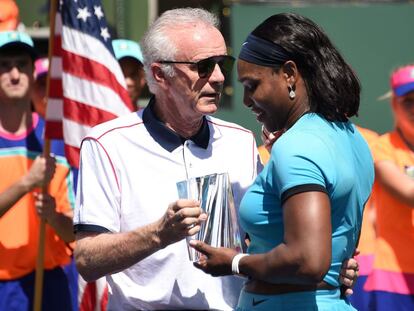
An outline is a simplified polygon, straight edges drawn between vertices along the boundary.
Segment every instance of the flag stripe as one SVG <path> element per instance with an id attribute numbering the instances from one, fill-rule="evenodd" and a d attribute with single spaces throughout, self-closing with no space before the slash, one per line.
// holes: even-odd
<path id="1" fill-rule="evenodd" d="M 57 122 L 61 122 L 63 118 L 63 102 L 62 98 L 50 98 L 48 101 L 47 112 L 48 116 L 48 120 Z"/>
<path id="2" fill-rule="evenodd" d="M 62 17 L 60 13 L 60 11 L 58 11 L 57 13 L 56 11 L 55 22 L 55 27 L 54 31 L 55 37 L 60 36 L 61 36 L 62 32 Z M 56 42 L 55 46 L 57 46 L 61 47 L 61 42 L 59 41 L 60 42 Z"/>
<path id="3" fill-rule="evenodd" d="M 57 56 L 53 56 L 52 59 L 51 63 L 50 72 L 51 78 L 56 79 L 61 79 L 62 69 L 62 58 Z"/>
<path id="4" fill-rule="evenodd" d="M 112 119 L 117 116 L 101 109 L 98 109 L 92 106 L 68 99 L 65 99 L 65 104 L 63 108 L 64 117 L 78 123 L 90 126 L 91 127 L 99 123 L 107 121 Z"/>
<path id="5" fill-rule="evenodd" d="M 63 137 L 66 145 L 70 145 L 70 146 L 79 148 L 81 144 L 82 139 L 84 138 L 91 129 L 91 127 L 86 125 L 75 122 L 69 119 L 64 118 L 63 121 Z M 65 156 L 68 157 L 68 155 Z"/>
<path id="6" fill-rule="evenodd" d="M 65 144 L 64 148 L 65 150 L 65 154 L 66 158 L 70 159 L 74 162 L 72 163 L 79 163 L 80 153 L 80 148 L 75 147 L 68 144 Z"/>
<path id="7" fill-rule="evenodd" d="M 65 58 L 63 64 L 63 71 L 74 76 L 97 83 L 112 89 L 116 93 L 120 96 L 123 102 L 128 102 L 128 94 L 124 86 L 118 83 L 118 82 L 111 73 L 109 69 L 101 64 L 94 61 L 69 52 L 65 52 Z M 133 108 L 129 106 L 130 110 Z"/>
<path id="8" fill-rule="evenodd" d="M 97 305 L 96 301 L 96 297 L 97 291 L 95 282 L 91 282 L 86 284 L 84 290 L 84 294 L 81 299 L 80 305 L 79 307 L 80 311 L 90 311 L 95 310 L 95 306 Z"/>
<path id="9" fill-rule="evenodd" d="M 58 99 L 56 98 L 61 98 L 63 97 L 62 80 L 60 79 L 50 79 L 49 86 L 49 98 Z M 53 104 L 52 102 L 51 104 Z"/>
<path id="10" fill-rule="evenodd" d="M 63 85 L 68 85 L 72 86 L 63 88 L 64 97 L 82 103 L 88 104 L 96 108 L 108 111 L 116 115 L 125 114 L 131 111 L 124 105 L 114 105 L 114 103 L 123 103 L 123 102 L 119 95 L 111 88 L 99 84 L 94 81 L 85 80 L 67 73 L 63 72 L 62 77 Z"/>
<path id="11" fill-rule="evenodd" d="M 52 55 L 60 57 L 62 56 L 62 50 L 61 41 L 62 39 L 60 35 L 54 37 L 55 43 L 53 46 L 53 50 Z"/>
<path id="12" fill-rule="evenodd" d="M 60 139 L 63 137 L 63 133 L 62 122 L 60 121 L 55 121 L 49 120 L 45 129 L 45 137 L 48 137 L 48 139 Z"/>

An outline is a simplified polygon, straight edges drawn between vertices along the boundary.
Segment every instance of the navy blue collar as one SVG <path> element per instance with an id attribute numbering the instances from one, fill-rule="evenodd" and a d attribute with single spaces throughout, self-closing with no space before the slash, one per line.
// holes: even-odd
<path id="1" fill-rule="evenodd" d="M 146 128 L 149 133 L 153 138 L 157 142 L 165 149 L 170 152 L 171 152 L 181 145 L 187 140 L 176 133 L 167 127 L 154 113 L 155 97 L 152 97 L 148 105 L 143 112 L 143 121 Z M 207 121 L 205 117 L 203 117 L 203 122 L 201 127 L 199 131 L 193 136 L 188 139 L 191 140 L 198 146 L 204 149 L 207 149 L 210 137 L 210 132 L 209 127 Z"/>

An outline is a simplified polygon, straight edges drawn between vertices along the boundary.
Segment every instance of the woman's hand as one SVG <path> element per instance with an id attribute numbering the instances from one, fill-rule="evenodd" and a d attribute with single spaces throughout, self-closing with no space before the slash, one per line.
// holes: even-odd
<path id="1" fill-rule="evenodd" d="M 274 132 L 270 132 L 262 125 L 261 139 L 262 139 L 263 144 L 269 153 L 271 152 L 272 147 L 274 143 L 284 132 L 283 130 Z"/>
<path id="2" fill-rule="evenodd" d="M 355 284 L 356 284 L 359 273 L 359 265 L 356 259 L 354 258 L 349 258 L 343 262 L 340 273 L 339 281 L 342 284 L 341 289 L 343 296 L 349 296 L 353 294 L 353 290 L 352 289 Z M 357 249 L 354 254 L 354 256 L 356 256 L 360 253 Z"/>
<path id="3" fill-rule="evenodd" d="M 190 240 L 189 243 L 191 247 L 192 247 L 202 254 L 198 262 L 194 262 L 194 266 L 199 269 L 213 276 L 223 276 L 232 274 L 232 270 L 231 266 L 233 257 L 238 253 L 236 250 L 228 248 L 216 248 L 209 245 L 200 241 L 194 240 Z"/>

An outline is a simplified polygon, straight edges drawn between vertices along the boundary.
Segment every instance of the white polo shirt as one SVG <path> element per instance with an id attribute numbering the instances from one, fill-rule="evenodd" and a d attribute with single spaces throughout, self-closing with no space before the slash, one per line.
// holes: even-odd
<path id="1" fill-rule="evenodd" d="M 261 167 L 253 134 L 240 126 L 211 117 L 206 117 L 202 129 L 192 140 L 183 140 L 157 120 L 152 110 L 153 101 L 146 109 L 118 118 L 95 127 L 82 144 L 76 207 L 74 218 L 75 230 L 103 232 L 126 232 L 156 221 L 164 215 L 169 204 L 178 199 L 176 182 L 190 178 L 215 173 L 229 172 L 237 210 L 244 192 L 251 184 Z M 236 306 L 243 280 L 233 276 L 213 277 L 195 268 L 188 258 L 186 242 L 184 239 L 157 252 L 122 272 L 107 276 L 109 287 L 108 310 L 165 309 L 207 309 L 232 310 Z"/>

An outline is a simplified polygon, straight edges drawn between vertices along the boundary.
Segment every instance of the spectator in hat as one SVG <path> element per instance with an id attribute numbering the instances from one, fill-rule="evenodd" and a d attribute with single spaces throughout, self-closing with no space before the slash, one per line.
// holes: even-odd
<path id="1" fill-rule="evenodd" d="M 33 89 L 32 98 L 33 107 L 36 112 L 43 118 L 45 118 L 46 114 L 47 101 L 46 90 L 47 75 L 49 66 L 48 58 L 40 58 L 35 61 L 35 81 Z"/>
<path id="2" fill-rule="evenodd" d="M 117 39 L 112 41 L 112 43 L 115 55 L 120 64 L 122 71 L 124 75 L 128 93 L 133 104 L 135 108 L 135 110 L 139 110 L 140 108 L 138 101 L 146 85 L 145 75 L 143 67 L 143 57 L 139 43 L 130 40 L 122 39 Z"/>
<path id="3" fill-rule="evenodd" d="M 376 180 L 375 194 L 376 202 L 376 231 L 377 237 L 374 255 L 374 265 L 365 285 L 365 290 L 372 291 L 369 310 L 414 310 L 414 247 L 414 186 L 414 63 L 399 68 L 392 73 L 390 81 L 392 90 L 390 102 L 393 113 L 395 126 L 393 130 L 379 137 L 373 147 L 373 152 L 375 164 Z"/>
<path id="4" fill-rule="evenodd" d="M 0 214 L 0 310 L 28 310 L 33 308 L 34 284 L 40 222 L 41 217 L 46 220 L 45 240 L 44 281 L 42 304 L 42 310 L 72 310 L 67 280 L 61 266 L 69 263 L 71 251 L 66 244 L 74 240 L 72 229 L 72 215 L 73 197 L 69 166 L 63 157 L 42 156 L 43 142 L 42 138 L 44 123 L 37 113 L 31 111 L 31 95 L 34 84 L 34 63 L 36 55 L 32 39 L 25 33 L 11 31 L 0 33 Z M 49 193 L 41 193 L 41 188 L 48 185 Z"/>

